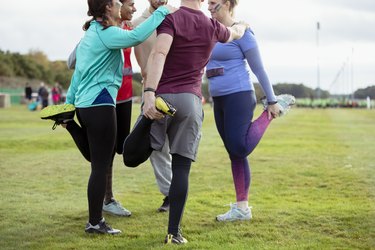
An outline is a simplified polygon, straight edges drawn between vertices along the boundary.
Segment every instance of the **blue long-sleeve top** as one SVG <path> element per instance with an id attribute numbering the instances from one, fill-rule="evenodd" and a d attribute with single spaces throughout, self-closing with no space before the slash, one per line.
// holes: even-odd
<path id="1" fill-rule="evenodd" d="M 229 43 L 217 43 L 214 48 L 209 62 L 205 70 L 209 71 L 213 69 L 220 69 L 220 75 L 209 77 L 209 90 L 212 97 L 221 96 L 244 91 L 254 90 L 254 87 L 250 77 L 249 65 L 251 70 L 256 76 L 267 98 L 268 102 L 274 102 L 276 99 L 273 89 L 263 65 L 255 37 L 252 31 L 248 28 L 242 38 L 233 41 Z"/>
<path id="2" fill-rule="evenodd" d="M 76 63 L 70 86 L 67 93 L 66 103 L 73 104 L 79 108 L 106 105 L 115 106 L 117 93 L 122 81 L 123 56 L 121 49 L 135 46 L 147 39 L 160 24 L 169 13 L 169 10 L 162 5 L 144 22 L 132 30 L 125 30 L 115 25 L 103 30 L 103 26 L 98 21 L 92 21 L 89 28 L 80 42 L 76 50 Z"/>

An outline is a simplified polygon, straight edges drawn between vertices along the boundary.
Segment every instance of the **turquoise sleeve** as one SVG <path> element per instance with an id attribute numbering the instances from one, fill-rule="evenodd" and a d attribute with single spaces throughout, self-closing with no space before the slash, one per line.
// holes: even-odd
<path id="1" fill-rule="evenodd" d="M 118 27 L 113 27 L 113 26 L 99 32 L 99 36 L 105 46 L 110 49 L 119 49 L 132 47 L 137 45 L 141 43 L 147 39 L 162 22 L 169 13 L 169 11 L 165 6 L 161 6 L 147 19 L 133 30 L 124 30 Z"/>
<path id="2" fill-rule="evenodd" d="M 76 81 L 74 80 L 76 72 L 78 71 L 74 71 L 74 73 L 72 77 L 71 83 L 69 87 L 67 92 L 66 99 L 65 103 L 68 104 L 75 104 L 75 95 L 77 91 L 78 87 L 78 81 Z"/>

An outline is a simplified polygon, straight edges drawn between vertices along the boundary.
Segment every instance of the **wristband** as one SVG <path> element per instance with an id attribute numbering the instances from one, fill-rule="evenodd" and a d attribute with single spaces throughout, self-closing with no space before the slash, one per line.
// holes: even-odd
<path id="1" fill-rule="evenodd" d="M 154 92 L 154 94 L 156 90 L 153 88 L 147 87 L 149 88 L 145 88 L 143 92 L 145 93 L 146 92 L 151 91 L 149 92 Z"/>

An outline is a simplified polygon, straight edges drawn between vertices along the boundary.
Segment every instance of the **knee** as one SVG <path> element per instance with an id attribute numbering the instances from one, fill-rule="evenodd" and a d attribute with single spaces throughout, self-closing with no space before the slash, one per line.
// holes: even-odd
<path id="1" fill-rule="evenodd" d="M 239 143 L 232 143 L 227 146 L 228 154 L 236 158 L 244 158 L 248 156 L 249 152 L 247 147 L 246 146 L 246 145 Z"/>

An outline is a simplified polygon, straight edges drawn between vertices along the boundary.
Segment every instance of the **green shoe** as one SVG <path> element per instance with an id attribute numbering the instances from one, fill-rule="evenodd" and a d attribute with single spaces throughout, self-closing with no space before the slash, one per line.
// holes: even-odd
<path id="1" fill-rule="evenodd" d="M 172 116 L 174 116 L 175 112 L 177 111 L 176 108 L 171 105 L 167 100 L 160 96 L 157 96 L 155 100 L 155 105 L 156 109 L 164 114 Z"/>
<path id="2" fill-rule="evenodd" d="M 63 104 L 59 105 L 52 105 L 48 106 L 41 110 L 40 115 L 41 119 L 49 119 L 55 121 L 55 123 L 52 129 L 55 129 L 57 125 L 64 123 L 69 120 L 73 120 L 75 112 L 75 106 L 71 104 Z"/>

